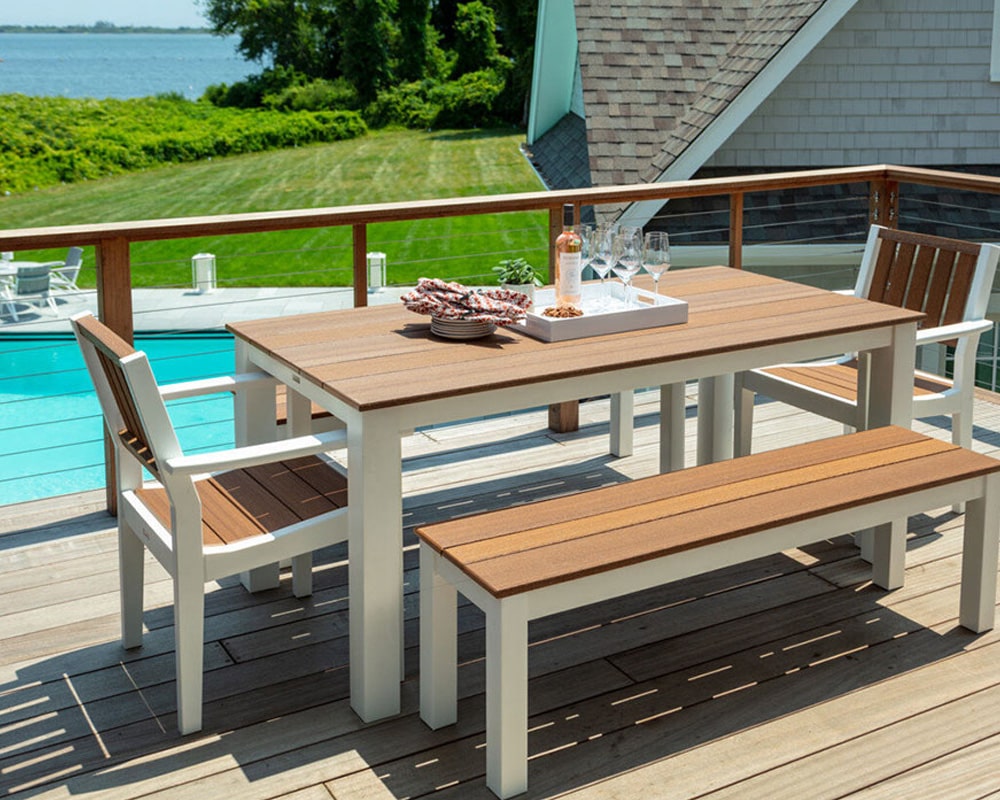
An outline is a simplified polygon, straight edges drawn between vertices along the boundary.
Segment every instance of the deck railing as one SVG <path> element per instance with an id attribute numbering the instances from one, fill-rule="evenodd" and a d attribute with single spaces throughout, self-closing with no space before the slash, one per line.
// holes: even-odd
<path id="1" fill-rule="evenodd" d="M 744 202 L 749 194 L 781 192 L 794 193 L 811 188 L 856 185 L 848 227 L 855 226 L 856 241 L 862 240 L 868 223 L 876 222 L 893 227 L 899 222 L 902 194 L 918 195 L 910 187 L 936 187 L 984 195 L 1000 195 L 1000 177 L 887 165 L 775 173 L 626 186 L 323 208 L 7 230 L 0 230 L 0 250 L 39 250 L 93 245 L 96 253 L 97 314 L 112 328 L 131 341 L 135 327 L 132 300 L 132 247 L 134 243 L 311 229 L 345 227 L 351 231 L 353 303 L 358 307 L 368 304 L 367 259 L 370 226 L 388 223 L 533 211 L 548 212 L 550 270 L 552 257 L 551 245 L 561 225 L 563 203 L 574 203 L 578 212 L 589 207 L 624 207 L 631 204 L 716 197 L 729 223 L 717 225 L 710 238 L 722 245 L 728 265 L 741 269 L 750 247 L 743 234 L 750 229 L 759 241 L 762 237 L 748 225 L 747 216 L 754 214 L 753 202 Z M 1000 239 L 977 231 L 968 233 L 971 240 Z M 762 238 L 787 241 L 780 233 Z M 862 209 L 866 189 L 868 210 Z"/>
<path id="2" fill-rule="evenodd" d="M 553 241 L 561 223 L 561 205 L 571 202 L 578 207 L 616 205 L 699 197 L 729 197 L 728 264 L 739 269 L 742 265 L 745 194 L 862 182 L 869 186 L 869 221 L 896 226 L 901 188 L 909 183 L 1000 195 L 1000 178 L 988 176 L 886 165 L 816 170 L 572 190 L 281 211 L 51 227 L 0 231 L 0 250 L 28 250 L 86 245 L 95 247 L 99 317 L 127 339 L 133 334 L 130 247 L 134 242 L 347 226 L 352 229 L 354 304 L 361 307 L 367 303 L 367 279 L 366 264 L 368 226 L 377 223 L 538 210 L 548 211 Z"/>

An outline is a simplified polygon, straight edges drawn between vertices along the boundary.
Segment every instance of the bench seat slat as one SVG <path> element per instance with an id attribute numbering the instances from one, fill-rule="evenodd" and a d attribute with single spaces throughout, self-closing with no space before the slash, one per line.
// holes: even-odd
<path id="1" fill-rule="evenodd" d="M 485 541 L 451 547 L 446 551 L 450 558 L 465 564 L 472 564 L 515 552 L 537 548 L 606 531 L 613 531 L 668 518 L 673 519 L 684 514 L 759 497 L 770 503 L 777 501 L 768 496 L 786 489 L 800 487 L 917 459 L 941 452 L 940 443 L 927 441 L 797 468 L 791 468 L 761 477 L 751 475 L 743 479 L 736 479 L 707 489 L 641 502 L 611 511 L 599 511 L 585 518 L 529 528 Z M 670 478 L 659 477 L 651 479 L 653 488 L 663 484 L 663 495 L 671 495 Z M 810 490 L 819 493 L 824 488 L 817 486 Z M 627 490 L 627 484 L 618 489 Z"/>
<path id="2" fill-rule="evenodd" d="M 625 484 L 483 515 L 481 519 L 462 519 L 418 529 L 418 535 L 496 597 L 504 597 L 591 574 L 895 496 L 997 471 L 997 460 L 901 429 L 889 427 L 644 479 Z"/>
<path id="3" fill-rule="evenodd" d="M 808 466 L 925 440 L 919 433 L 895 427 L 883 427 L 866 432 L 862 437 L 840 436 L 699 467 L 531 504 L 490 512 L 488 525 L 470 524 L 470 517 L 464 517 L 418 528 L 417 532 L 423 541 L 439 552 L 458 546 L 524 530 L 528 507 L 533 527 L 586 518 L 595 514 L 723 485 L 748 478 L 784 472 L 791 468 Z"/>

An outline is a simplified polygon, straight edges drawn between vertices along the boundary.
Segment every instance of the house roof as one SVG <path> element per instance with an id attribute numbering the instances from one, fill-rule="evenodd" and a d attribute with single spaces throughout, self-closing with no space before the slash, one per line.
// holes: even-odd
<path id="1" fill-rule="evenodd" d="M 788 47 L 808 23 L 836 3 L 836 11 L 821 22 L 820 37 L 855 3 L 841 0 L 726 0 L 719 2 L 688 0 L 575 0 L 579 66 L 586 120 L 586 139 L 591 185 L 607 185 L 664 180 L 667 172 L 700 140 L 711 136 L 712 127 L 743 98 L 745 116 L 766 97 L 808 49 L 799 53 L 787 70 L 773 70 L 769 82 L 760 80 L 770 66 L 796 48 Z M 565 137 L 566 119 L 536 141 L 532 150 L 538 170 L 554 189 L 578 187 L 581 173 L 547 158 L 549 137 Z M 724 136 L 682 175 L 670 175 L 671 179 L 690 177 L 723 140 Z"/>

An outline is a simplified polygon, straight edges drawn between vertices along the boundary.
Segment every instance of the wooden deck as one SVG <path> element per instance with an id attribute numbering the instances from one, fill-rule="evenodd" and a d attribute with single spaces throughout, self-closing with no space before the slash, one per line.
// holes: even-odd
<path id="1" fill-rule="evenodd" d="M 98 492 L 0 510 L 0 797 L 217 798 L 310 800 L 432 797 L 438 800 L 493 798 L 484 786 L 483 618 L 468 604 L 460 615 L 459 723 L 433 733 L 417 717 L 417 568 L 412 525 L 648 475 L 656 469 L 656 392 L 640 394 L 635 455 L 624 460 L 607 457 L 607 400 L 584 403 L 579 433 L 551 434 L 543 411 L 420 432 L 405 441 L 406 676 L 402 716 L 368 726 L 348 707 L 346 546 L 319 554 L 312 598 L 295 600 L 287 576 L 279 589 L 251 597 L 233 579 L 213 587 L 207 596 L 205 733 L 181 739 L 175 728 L 170 583 L 152 561 L 147 572 L 145 645 L 132 653 L 119 648 L 115 536 Z M 533 623 L 530 668 L 530 797 L 614 798 L 1000 798 L 1000 631 L 978 636 L 957 627 L 961 516 L 945 509 L 912 519 L 905 588 L 889 593 L 873 589 L 848 537 Z M 755 450 L 840 432 L 836 425 L 767 402 L 757 412 Z M 1000 455 L 1000 397 L 983 395 L 977 400 L 975 448 Z M 947 421 L 933 420 L 917 428 L 947 438 Z M 693 407 L 689 406 L 689 451 L 693 451 Z"/>

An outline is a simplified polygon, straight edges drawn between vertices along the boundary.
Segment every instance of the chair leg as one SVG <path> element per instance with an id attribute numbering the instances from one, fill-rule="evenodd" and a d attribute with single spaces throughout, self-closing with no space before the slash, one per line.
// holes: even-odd
<path id="1" fill-rule="evenodd" d="M 306 597 L 312 594 L 312 553 L 309 552 L 292 557 L 292 565 L 293 595 L 298 598 Z"/>
<path id="2" fill-rule="evenodd" d="M 119 555 L 120 605 L 122 646 L 129 649 L 141 646 L 143 633 L 144 550 L 144 546 L 141 541 L 120 517 L 118 539 Z"/>
<path id="3" fill-rule="evenodd" d="M 199 731 L 202 727 L 204 621 L 204 583 L 199 575 L 190 575 L 182 572 L 174 578 L 175 645 L 176 650 L 178 727 L 182 736 Z"/>

